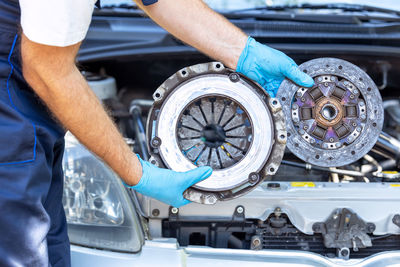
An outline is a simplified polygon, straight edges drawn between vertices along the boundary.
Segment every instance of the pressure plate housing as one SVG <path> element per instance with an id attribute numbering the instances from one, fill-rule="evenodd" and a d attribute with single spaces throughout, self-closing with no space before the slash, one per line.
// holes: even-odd
<path id="1" fill-rule="evenodd" d="M 383 109 L 382 100 L 378 89 L 370 77 L 358 67 L 344 60 L 333 58 L 319 58 L 305 62 L 298 67 L 314 79 L 315 85 L 310 88 L 303 88 L 286 79 L 280 86 L 277 97 L 281 102 L 287 123 L 288 147 L 297 157 L 312 164 L 327 167 L 343 166 L 351 163 L 359 159 L 371 150 L 378 138 L 383 126 Z"/>
<path id="2" fill-rule="evenodd" d="M 225 200 L 237 197 L 248 192 L 263 180 L 277 171 L 283 156 L 286 142 L 285 124 L 282 109 L 278 99 L 272 98 L 258 85 L 230 69 L 224 67 L 222 63 L 212 62 L 192 66 L 181 69 L 164 82 L 153 94 L 154 103 L 148 117 L 147 128 L 147 138 L 151 156 L 150 162 L 158 166 L 172 169 L 181 172 L 190 170 L 199 166 L 211 166 L 214 171 L 210 177 L 185 191 L 184 197 L 194 202 L 206 204 L 213 204 L 220 200 Z"/>

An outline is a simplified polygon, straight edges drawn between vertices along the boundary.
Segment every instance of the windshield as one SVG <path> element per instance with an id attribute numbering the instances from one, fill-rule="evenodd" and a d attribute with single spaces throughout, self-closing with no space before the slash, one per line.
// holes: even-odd
<path id="1" fill-rule="evenodd" d="M 356 4 L 365 5 L 369 5 L 377 7 L 400 10 L 400 0 L 379 0 L 381 1 L 373 0 L 311 0 L 203 0 L 212 8 L 218 10 L 232 10 L 250 8 L 269 6 L 280 5 L 293 5 L 309 3 L 310 4 L 318 4 L 339 3 Z M 116 5 L 125 4 L 132 5 L 132 0 L 101 0 L 102 5 L 106 6 L 109 5 Z"/>

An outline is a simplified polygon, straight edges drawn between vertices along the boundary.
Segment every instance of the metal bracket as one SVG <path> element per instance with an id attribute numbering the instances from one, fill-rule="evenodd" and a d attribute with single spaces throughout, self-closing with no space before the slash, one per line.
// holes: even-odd
<path id="1" fill-rule="evenodd" d="M 349 254 L 345 253 L 341 253 L 344 248 L 353 248 L 353 251 L 358 251 L 358 249 L 372 246 L 372 242 L 369 235 L 375 230 L 375 225 L 372 223 L 366 223 L 354 213 L 348 209 L 344 208 L 335 210 L 328 219 L 324 222 L 315 223 L 313 226 L 313 230 L 315 233 L 319 233 L 323 234 L 324 244 L 327 248 L 337 248 L 342 258 L 348 258 Z"/>
<path id="2" fill-rule="evenodd" d="M 172 205 L 169 209 L 169 221 L 178 221 L 179 217 L 179 209 L 175 207 L 172 207 Z"/>
<path id="3" fill-rule="evenodd" d="M 245 219 L 245 208 L 242 206 L 240 205 L 236 207 L 232 217 L 232 221 L 244 221 Z"/>

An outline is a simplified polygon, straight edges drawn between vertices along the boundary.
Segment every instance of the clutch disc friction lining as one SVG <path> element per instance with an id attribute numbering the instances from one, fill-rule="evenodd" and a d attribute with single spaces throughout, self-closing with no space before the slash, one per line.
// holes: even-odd
<path id="1" fill-rule="evenodd" d="M 286 79 L 280 86 L 277 96 L 281 102 L 287 123 L 288 139 L 288 147 L 296 156 L 305 161 L 320 166 L 328 167 L 343 166 L 349 164 L 359 159 L 371 150 L 378 138 L 383 124 L 383 109 L 382 100 L 378 89 L 370 77 L 362 70 L 356 66 L 344 60 L 333 58 L 319 58 L 301 64 L 299 68 L 311 76 L 316 84 L 310 88 L 301 87 Z"/>

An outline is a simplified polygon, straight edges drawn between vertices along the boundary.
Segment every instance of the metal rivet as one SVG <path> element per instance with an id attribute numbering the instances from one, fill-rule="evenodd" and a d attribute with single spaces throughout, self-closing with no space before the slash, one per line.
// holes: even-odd
<path id="1" fill-rule="evenodd" d="M 234 82 L 235 83 L 239 81 L 240 80 L 240 76 L 236 73 L 233 73 L 229 74 L 229 77 L 230 81 Z"/>
<path id="2" fill-rule="evenodd" d="M 153 209 L 152 211 L 152 215 L 156 217 L 157 216 L 159 216 L 160 212 L 160 210 L 158 209 Z"/>
<path id="3" fill-rule="evenodd" d="M 151 140 L 151 144 L 153 148 L 156 148 L 160 146 L 161 144 L 161 139 L 159 137 L 155 137 Z"/>
<path id="4" fill-rule="evenodd" d="M 254 184 L 258 182 L 259 180 L 259 175 L 256 173 L 250 173 L 249 178 L 249 182 L 252 184 Z"/>

